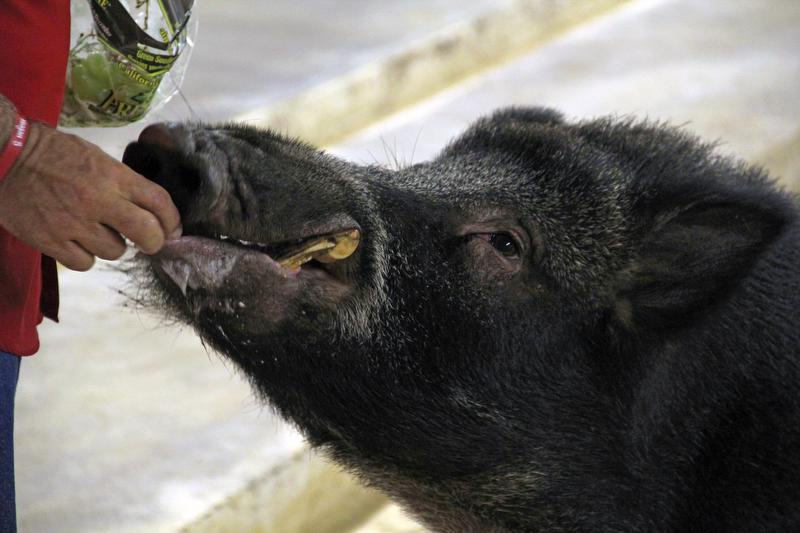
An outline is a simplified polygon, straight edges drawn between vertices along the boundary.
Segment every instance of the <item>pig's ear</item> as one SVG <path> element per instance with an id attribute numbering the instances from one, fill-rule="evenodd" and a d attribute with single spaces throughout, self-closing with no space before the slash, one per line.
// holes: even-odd
<path id="1" fill-rule="evenodd" d="M 722 301 L 745 277 L 766 247 L 773 241 L 789 217 L 785 202 L 761 197 L 753 199 L 722 198 L 706 199 L 676 207 L 674 203 L 661 204 L 656 214 L 651 214 L 641 236 L 640 245 L 630 268 L 626 273 L 619 306 L 624 321 L 650 329 L 674 328 L 687 324 Z"/>

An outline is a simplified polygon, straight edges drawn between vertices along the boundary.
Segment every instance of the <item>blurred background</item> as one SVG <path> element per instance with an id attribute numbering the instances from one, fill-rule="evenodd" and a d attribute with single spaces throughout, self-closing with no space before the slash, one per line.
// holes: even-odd
<path id="1" fill-rule="evenodd" d="M 352 161 L 393 166 L 427 160 L 478 116 L 506 104 L 555 106 L 572 119 L 611 114 L 669 121 L 719 143 L 719 150 L 766 166 L 788 188 L 800 187 L 800 1 L 787 0 L 406 0 L 391 2 L 197 0 L 198 33 L 181 94 L 140 123 L 122 128 L 72 130 L 118 157 L 146 123 L 164 120 L 246 121 L 299 136 Z M 86 274 L 61 270 L 62 298 L 61 324 L 44 324 L 41 353 L 23 361 L 17 399 L 16 446 L 19 523 L 21 533 L 237 532 L 392 533 L 424 531 L 400 510 L 308 450 L 298 434 L 252 397 L 247 385 L 230 365 L 205 349 L 193 334 L 134 311 L 119 293 L 126 281 L 102 261 Z"/>

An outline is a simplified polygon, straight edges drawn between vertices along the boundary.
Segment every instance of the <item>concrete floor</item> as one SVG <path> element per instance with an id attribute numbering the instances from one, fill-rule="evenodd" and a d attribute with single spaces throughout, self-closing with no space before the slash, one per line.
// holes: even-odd
<path id="1" fill-rule="evenodd" d="M 352 160 L 393 164 L 394 158 L 407 162 L 424 160 L 433 156 L 476 117 L 505 105 L 535 105 L 555 107 L 574 120 L 609 114 L 664 120 L 680 125 L 708 139 L 720 141 L 722 151 L 774 167 L 788 183 L 800 177 L 793 168 L 800 145 L 800 1 L 782 0 L 767 4 L 746 0 L 697 2 L 690 0 L 641 0 L 561 36 L 515 62 L 476 77 L 355 136 L 333 152 Z"/>
<path id="2" fill-rule="evenodd" d="M 22 532 L 173 532 L 204 517 L 207 528 L 186 531 L 289 531 L 223 525 L 256 505 L 269 506 L 269 491 L 235 514 L 225 514 L 225 496 L 268 471 L 265 465 L 283 465 L 303 447 L 299 438 L 256 403 L 233 370 L 204 350 L 190 332 L 179 333 L 125 310 L 112 289 L 121 283 L 117 274 L 98 267 L 89 274 L 63 273 L 63 324 L 42 328 L 43 352 L 24 362 L 18 398 L 17 456 L 20 522 Z M 746 0 L 641 0 L 561 35 L 517 60 L 482 74 L 364 131 L 331 150 L 345 158 L 363 162 L 418 161 L 431 157 L 478 115 L 507 104 L 555 106 L 574 118 L 614 113 L 665 119 L 722 142 L 721 149 L 767 165 L 791 184 L 800 178 L 800 2 L 776 0 L 768 4 Z M 384 533 L 419 530 L 395 508 L 388 508 L 359 528 L 358 533 Z M 207 96 L 210 109 L 222 108 L 238 99 L 254 102 L 261 83 L 270 84 L 267 75 L 238 96 Z M 475 14 L 462 2 L 440 2 L 442 20 Z M 294 29 L 278 35 L 287 40 L 304 26 L 299 14 Z M 340 27 L 343 33 L 362 27 L 352 18 Z M 206 69 L 198 75 L 198 83 L 213 84 Z M 225 75 L 245 78 L 240 64 Z M 119 141 L 109 138 L 108 150 L 121 149 Z M 212 86 L 217 94 L 230 90 L 222 84 Z M 211 12 L 222 18 L 226 10 L 218 6 Z M 200 43 L 194 68 L 202 64 Z M 342 49 L 339 57 L 350 57 L 354 50 Z M 391 49 L 376 45 L 375 54 Z M 192 96 L 192 101 L 203 102 L 206 96 Z M 336 11 L 320 11 L 330 19 Z M 294 12 L 287 1 L 286 17 Z"/>

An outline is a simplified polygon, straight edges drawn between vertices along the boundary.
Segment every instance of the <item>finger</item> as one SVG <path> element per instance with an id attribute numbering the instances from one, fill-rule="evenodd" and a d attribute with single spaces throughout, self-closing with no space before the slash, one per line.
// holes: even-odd
<path id="1" fill-rule="evenodd" d="M 88 271 L 94 263 L 95 258 L 81 246 L 77 243 L 73 241 L 67 241 L 62 244 L 59 249 L 50 255 L 60 263 L 71 270 L 80 271 Z"/>
<path id="2" fill-rule="evenodd" d="M 137 248 L 147 254 L 154 254 L 163 246 L 165 235 L 159 220 L 150 212 L 126 201 L 116 205 L 114 210 L 107 212 L 102 223 L 133 241 Z"/>
<path id="3" fill-rule="evenodd" d="M 131 201 L 143 209 L 151 213 L 157 218 L 160 223 L 165 235 L 169 236 L 177 229 L 180 223 L 180 215 L 169 194 L 163 187 L 141 176 L 137 175 L 137 179 L 131 182 L 129 193 Z"/>
<path id="4" fill-rule="evenodd" d="M 115 260 L 122 256 L 126 249 L 125 241 L 119 233 L 101 224 L 97 224 L 91 231 L 80 238 L 78 243 L 89 253 L 104 260 Z"/>

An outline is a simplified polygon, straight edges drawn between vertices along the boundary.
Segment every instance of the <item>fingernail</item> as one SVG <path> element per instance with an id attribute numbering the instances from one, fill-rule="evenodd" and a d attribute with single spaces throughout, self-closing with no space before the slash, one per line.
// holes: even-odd
<path id="1" fill-rule="evenodd" d="M 182 235 L 182 226 L 180 223 L 173 232 L 168 236 L 167 240 L 175 240 L 179 239 Z"/>

